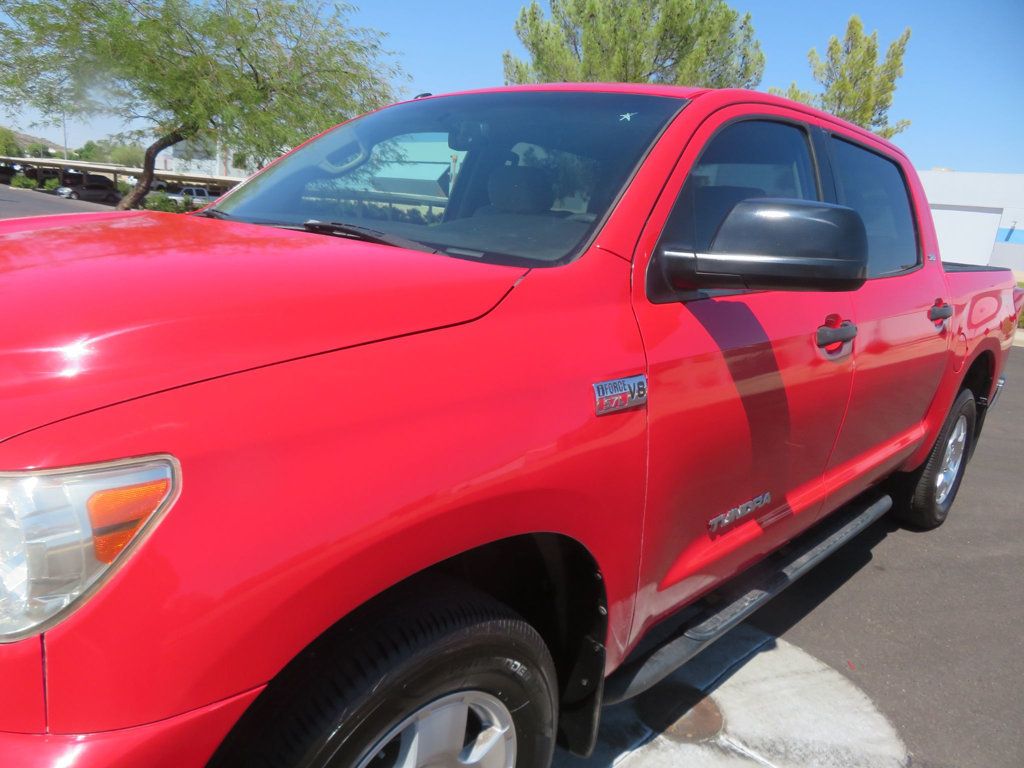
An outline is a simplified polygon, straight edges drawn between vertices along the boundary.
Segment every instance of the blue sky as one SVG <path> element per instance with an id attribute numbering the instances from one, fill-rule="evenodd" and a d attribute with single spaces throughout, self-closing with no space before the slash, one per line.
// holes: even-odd
<path id="1" fill-rule="evenodd" d="M 912 126 L 896 138 L 918 168 L 949 167 L 958 170 L 1024 172 L 1024 2 L 1020 0 L 989 0 L 969 2 L 942 0 L 862 0 L 852 3 L 769 0 L 734 0 L 733 7 L 750 12 L 767 61 L 761 88 L 784 87 L 794 80 L 805 89 L 813 89 L 806 55 L 811 46 L 823 51 L 831 34 L 842 34 L 849 15 L 858 12 L 868 30 L 878 29 L 884 49 L 908 25 L 913 33 L 905 60 L 906 74 L 899 82 L 890 118 L 910 118 Z M 507 49 L 522 53 L 511 26 L 524 0 L 441 0 L 427 5 L 420 0 L 365 0 L 352 16 L 354 23 L 388 32 L 387 46 L 411 78 L 404 88 L 407 96 L 426 91 L 435 93 L 502 84 L 501 53 Z M 75 146 L 121 129 L 117 122 L 97 120 L 90 124 L 68 124 L 69 144 Z M 60 142 L 59 127 L 32 131 Z M 27 131 L 32 115 L 21 115 L 16 123 Z"/>

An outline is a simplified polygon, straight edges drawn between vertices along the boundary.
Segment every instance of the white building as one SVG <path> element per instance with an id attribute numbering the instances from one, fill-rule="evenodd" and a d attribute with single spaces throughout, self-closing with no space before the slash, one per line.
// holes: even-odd
<path id="1" fill-rule="evenodd" d="M 184 141 L 172 146 L 158 156 L 157 165 L 158 169 L 180 173 L 190 173 L 217 176 L 233 176 L 242 178 L 254 172 L 256 168 L 236 157 L 234 153 L 222 146 L 208 146 L 200 142 Z"/>
<path id="2" fill-rule="evenodd" d="M 934 218 L 942 258 L 947 261 L 1008 267 L 1019 273 L 1024 273 L 1024 174 L 980 173 L 936 169 L 919 172 Z"/>

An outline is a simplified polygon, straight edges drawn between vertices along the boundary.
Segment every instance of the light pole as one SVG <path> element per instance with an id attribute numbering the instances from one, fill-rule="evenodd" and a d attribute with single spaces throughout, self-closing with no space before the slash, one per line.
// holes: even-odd
<path id="1" fill-rule="evenodd" d="M 68 159 L 67 135 L 66 124 L 66 110 L 62 105 L 62 116 L 63 138 L 63 153 L 65 161 L 69 160 Z"/>

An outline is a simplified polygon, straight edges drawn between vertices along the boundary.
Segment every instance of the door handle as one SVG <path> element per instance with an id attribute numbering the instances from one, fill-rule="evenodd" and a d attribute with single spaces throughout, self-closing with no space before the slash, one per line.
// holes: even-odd
<path id="1" fill-rule="evenodd" d="M 851 341 L 856 337 L 858 330 L 856 325 L 852 321 L 846 320 L 837 325 L 826 325 L 820 326 L 817 330 L 816 342 L 819 347 L 827 347 L 837 343 Z"/>
<path id="2" fill-rule="evenodd" d="M 928 314 L 929 319 L 936 322 L 948 319 L 953 315 L 953 309 L 952 305 L 945 303 L 938 299 L 935 304 L 929 309 Z"/>

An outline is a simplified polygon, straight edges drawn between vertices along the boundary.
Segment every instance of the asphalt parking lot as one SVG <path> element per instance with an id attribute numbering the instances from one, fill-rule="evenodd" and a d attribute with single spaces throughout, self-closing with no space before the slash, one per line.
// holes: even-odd
<path id="1" fill-rule="evenodd" d="M 52 194 L 15 188 L 5 185 L 0 185 L 0 219 L 20 217 L 68 213 L 103 211 L 112 210 L 111 206 L 79 200 L 64 199 Z"/>
<path id="2" fill-rule="evenodd" d="M 558 768 L 717 768 L 721 766 L 776 768 L 911 766 L 919 768 L 1018 768 L 1024 764 L 1024 533 L 1024 484 L 1021 467 L 1024 450 L 1024 349 L 1014 348 L 1007 366 L 1007 389 L 993 409 L 947 524 L 932 532 L 903 530 L 885 517 L 754 616 L 636 703 L 605 709 L 599 751 L 587 762 L 559 755 Z"/>
<path id="3" fill-rule="evenodd" d="M 1006 368 L 1007 387 L 992 411 L 947 523 L 930 533 L 902 530 L 885 518 L 816 569 L 752 619 L 754 625 L 805 650 L 854 682 L 894 724 L 913 757 L 913 765 L 929 768 L 1019 768 L 1024 762 L 1024 509 L 1024 348 L 1014 347 Z"/>
<path id="4" fill-rule="evenodd" d="M 733 647 L 747 642 L 752 650 L 775 645 L 793 658 L 795 648 L 864 694 L 906 747 L 913 765 L 928 768 L 1018 768 L 1024 764 L 1024 498 L 1024 349 L 1016 348 L 1008 364 L 1006 390 L 992 412 L 947 524 L 933 532 L 906 531 L 883 519 L 760 612 L 732 639 Z M 723 717 L 734 717 L 738 706 L 784 722 L 800 698 L 792 686 L 803 668 L 794 662 L 793 673 L 766 686 L 763 679 L 749 685 L 746 699 L 732 699 Z M 74 212 L 112 210 L 106 206 L 0 186 L 0 218 Z M 691 671 L 720 668 L 719 678 L 701 689 L 715 699 L 720 677 L 755 677 L 763 652 L 719 659 L 713 648 L 694 661 Z M 612 715 L 601 731 L 606 743 L 612 743 L 623 726 Z M 608 749 L 588 761 L 572 761 L 573 765 L 609 766 Z M 710 706 L 699 696 L 692 700 L 679 699 L 703 717 Z M 815 702 L 815 706 L 841 708 L 857 698 L 848 691 L 842 702 Z M 822 765 L 793 758 L 761 765 Z M 668 732 L 674 724 L 666 722 L 654 727 Z M 636 768 L 658 763 L 639 761 Z"/>

